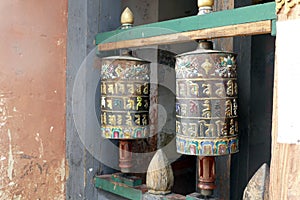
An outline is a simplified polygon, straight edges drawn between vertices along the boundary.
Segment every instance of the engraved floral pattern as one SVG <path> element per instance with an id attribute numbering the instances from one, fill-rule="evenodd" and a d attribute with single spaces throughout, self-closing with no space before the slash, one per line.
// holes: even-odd
<path id="1" fill-rule="evenodd" d="M 125 67 L 119 64 L 118 65 L 110 64 L 103 64 L 101 70 L 102 79 L 104 80 L 109 79 L 130 79 L 148 81 L 150 80 L 149 74 L 150 72 L 150 68 L 149 64 L 143 64 L 129 65 Z"/>

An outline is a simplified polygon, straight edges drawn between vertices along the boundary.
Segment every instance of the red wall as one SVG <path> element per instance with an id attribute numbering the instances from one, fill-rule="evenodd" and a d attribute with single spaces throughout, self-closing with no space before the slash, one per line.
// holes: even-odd
<path id="1" fill-rule="evenodd" d="M 65 128 L 66 58 L 67 10 L 67 0 L 53 0 L 49 1 L 41 0 L 0 0 L 0 7 L 0 199 L 65 199 L 66 166 L 65 153 Z"/>

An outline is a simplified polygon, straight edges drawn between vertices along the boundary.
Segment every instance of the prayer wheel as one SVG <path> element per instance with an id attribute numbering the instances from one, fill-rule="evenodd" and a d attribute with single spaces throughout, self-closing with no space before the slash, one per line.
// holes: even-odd
<path id="1" fill-rule="evenodd" d="M 104 138 L 120 140 L 119 145 L 120 152 L 119 165 L 121 171 L 127 173 L 130 169 L 132 165 L 132 154 L 131 150 L 132 146 L 131 141 L 137 139 L 146 138 L 150 135 L 149 120 L 150 94 L 150 62 L 134 57 L 133 57 L 131 52 L 127 50 L 122 50 L 121 56 L 116 56 L 106 57 L 101 59 L 101 134 Z M 129 28 L 133 21 L 132 13 L 128 8 L 123 12 L 121 20 L 125 28 Z"/>
<path id="2" fill-rule="evenodd" d="M 237 97 L 238 93 L 237 80 L 237 75 L 236 54 L 229 52 L 213 50 L 213 44 L 209 41 L 203 40 L 199 42 L 199 46 L 197 50 L 179 55 L 176 59 L 176 147 L 178 153 L 198 156 L 198 172 L 199 178 L 198 187 L 203 195 L 211 195 L 213 190 L 216 186 L 214 185 L 215 175 L 215 161 L 213 156 L 218 156 L 232 154 L 238 152 L 238 110 Z"/>
<path id="3" fill-rule="evenodd" d="M 150 92 L 150 63 L 146 61 L 127 55 L 115 56 L 102 58 L 101 63 L 101 129 L 101 133 L 104 138 L 120 140 L 120 169 L 125 172 L 131 167 L 131 147 L 130 140 L 145 138 L 149 137 L 150 132 L 149 123 L 149 114 L 150 100 L 149 96 Z"/>
<path id="4" fill-rule="evenodd" d="M 212 50 L 212 43 L 208 41 L 200 41 L 199 48 L 195 51 L 190 52 L 179 55 L 176 59 L 176 122 L 177 144 L 177 151 L 183 154 L 203 156 L 216 156 L 234 153 L 238 151 L 238 137 L 237 92 L 237 77 L 235 55 L 234 53 Z"/>
<path id="5" fill-rule="evenodd" d="M 181 54 L 176 57 L 176 64 L 175 68 L 176 72 L 176 144 L 177 152 L 182 154 L 198 156 L 197 162 L 198 176 L 198 183 L 197 185 L 201 195 L 206 199 L 211 197 L 215 188 L 215 156 L 221 156 L 235 153 L 239 151 L 238 132 L 238 107 L 237 98 L 238 94 L 237 75 L 236 54 L 231 52 L 213 50 L 213 42 L 205 40 L 199 40 L 198 48 L 194 51 Z M 198 0 L 199 11 L 198 15 L 202 15 L 211 13 L 214 2 L 213 0 Z"/>

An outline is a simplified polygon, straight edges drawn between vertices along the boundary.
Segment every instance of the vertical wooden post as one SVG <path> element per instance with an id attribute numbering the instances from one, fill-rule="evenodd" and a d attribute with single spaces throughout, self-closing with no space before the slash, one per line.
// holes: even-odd
<path id="1" fill-rule="evenodd" d="M 279 199 L 284 200 L 288 199 L 293 200 L 299 199 L 300 195 L 300 187 L 299 189 L 300 181 L 300 145 L 290 144 L 282 144 L 277 142 L 278 132 L 278 105 L 278 86 L 278 72 L 277 70 L 278 66 L 276 61 L 279 57 L 285 55 L 279 55 L 276 48 L 275 63 L 274 93 L 273 98 L 273 114 L 272 137 L 272 154 L 270 174 L 270 199 L 275 200 Z M 300 19 L 300 4 L 296 4 L 286 15 L 287 10 L 283 7 L 278 14 L 278 21 L 283 21 L 293 19 Z M 291 47 L 290 49 L 286 49 L 286 51 L 297 51 L 297 47 Z M 275 47 L 280 48 L 280 44 L 278 42 Z M 294 38 L 294 40 L 299 40 L 299 38 Z M 295 99 L 297 96 L 295 92 Z"/>
<path id="2" fill-rule="evenodd" d="M 110 164 L 107 168 L 105 164 L 101 164 L 99 159 L 95 158 L 96 155 L 107 150 L 111 145 L 111 141 L 107 140 L 100 140 L 100 134 L 98 128 L 98 124 L 81 114 L 83 120 L 80 122 L 85 124 L 84 128 L 85 138 L 84 142 L 79 137 L 80 133 L 77 128 L 74 120 L 73 93 L 77 77 L 80 72 L 80 66 L 86 57 L 95 47 L 93 43 L 96 33 L 113 30 L 120 26 L 121 0 L 109 1 L 111 0 L 74 0 L 68 2 L 68 18 L 67 51 L 66 88 L 66 150 L 68 165 L 68 176 L 66 184 L 66 199 L 116 199 L 112 194 L 100 193 L 91 182 L 96 174 L 105 174 L 114 172 L 115 170 L 108 168 L 112 166 L 117 167 L 118 163 L 118 153 L 117 148 L 109 149 L 109 154 L 100 154 L 106 156 L 100 160 L 106 160 L 110 159 Z M 86 111 L 88 112 L 87 108 L 93 110 L 91 102 L 100 99 L 100 93 L 96 92 L 99 97 L 93 97 L 86 95 L 86 88 L 91 87 L 92 84 L 99 79 L 91 79 L 92 69 L 86 66 L 85 68 L 82 80 L 89 80 L 80 82 L 85 92 L 81 94 L 83 102 L 86 102 Z M 89 151 L 83 143 L 88 143 Z M 96 104 L 97 108 L 100 113 L 100 105 Z"/>
<path id="3" fill-rule="evenodd" d="M 231 159 L 231 155 L 227 156 L 216 157 L 216 183 L 217 187 L 214 191 L 218 197 L 218 198 L 223 199 L 230 199 L 230 179 Z M 215 39 L 214 41 L 215 49 L 220 50 L 229 51 L 233 51 L 233 38 L 224 38 L 220 39 Z M 234 0 L 227 0 L 223 1 L 215 1 L 214 8 L 213 10 L 216 11 L 227 10 L 234 9 Z"/>
<path id="4" fill-rule="evenodd" d="M 227 38 L 215 39 L 214 42 L 215 45 L 215 49 L 227 51 L 233 51 L 233 38 L 231 37 L 232 38 Z M 215 1 L 214 7 L 214 11 L 229 10 L 234 9 L 234 0 L 226 0 L 224 1 Z"/>

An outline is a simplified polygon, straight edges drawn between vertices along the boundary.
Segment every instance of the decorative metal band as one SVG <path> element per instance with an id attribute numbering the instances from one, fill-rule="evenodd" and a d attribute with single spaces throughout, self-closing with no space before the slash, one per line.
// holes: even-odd
<path id="1" fill-rule="evenodd" d="M 101 99 L 101 107 L 103 111 L 128 111 L 148 111 L 150 106 L 150 103 L 149 96 L 139 97 L 141 96 L 134 97 L 130 96 L 120 97 L 102 96 Z"/>
<path id="2" fill-rule="evenodd" d="M 176 82 L 176 89 L 177 97 L 192 98 L 219 98 L 232 97 L 236 97 L 238 94 L 237 80 L 235 79 L 227 79 L 225 80 L 221 78 L 213 80 L 205 80 L 200 78 L 198 79 L 191 80 L 187 78 L 185 79 L 177 79 Z"/>
<path id="3" fill-rule="evenodd" d="M 177 58 L 176 65 L 176 78 L 180 78 L 184 79 L 189 78 L 227 78 L 236 78 L 237 76 L 236 65 L 236 61 L 234 55 L 223 53 L 225 54 L 210 54 L 190 55 L 186 56 Z"/>
<path id="4" fill-rule="evenodd" d="M 110 139 L 137 139 L 148 138 L 150 135 L 150 130 L 149 126 L 140 126 L 136 127 L 124 126 L 116 126 L 102 125 L 101 130 L 102 137 L 104 137 Z"/>
<path id="5" fill-rule="evenodd" d="M 192 139 L 203 138 L 207 137 L 214 138 L 220 138 L 226 136 L 233 136 L 238 134 L 238 119 L 236 118 L 214 119 L 196 120 L 188 119 L 182 120 L 184 119 L 178 120 L 178 118 L 177 117 L 176 124 L 176 134 L 179 135 L 183 135 Z"/>
<path id="6" fill-rule="evenodd" d="M 208 119 L 229 117 L 237 117 L 238 113 L 237 114 L 238 109 L 237 98 L 227 99 L 228 98 L 224 99 L 209 99 L 201 100 L 187 99 L 181 100 L 183 99 L 177 99 L 176 102 L 176 115 L 180 118 L 189 118 L 189 117 L 193 118 L 197 117 L 199 119 Z"/>
<path id="7" fill-rule="evenodd" d="M 101 93 L 102 95 L 121 96 L 127 95 L 133 96 L 131 95 L 143 96 L 147 95 L 147 97 L 150 93 L 150 83 L 148 82 L 142 81 L 144 82 L 138 81 L 140 82 L 128 81 L 106 81 L 106 80 L 101 82 Z"/>
<path id="8" fill-rule="evenodd" d="M 211 13 L 213 9 L 212 8 L 212 7 L 207 6 L 205 7 L 201 7 L 197 10 L 199 10 L 198 15 L 202 15 Z"/>
<path id="9" fill-rule="evenodd" d="M 235 136 L 220 138 L 205 138 L 193 139 L 183 136 L 178 135 L 177 134 L 176 139 L 177 152 L 183 154 L 201 156 L 218 156 L 236 153 L 240 150 L 238 148 L 239 144 L 238 138 L 239 137 Z"/>
<path id="10" fill-rule="evenodd" d="M 149 81 L 150 79 L 150 75 L 149 77 L 150 71 L 150 64 L 146 64 L 141 62 L 134 61 L 129 61 L 123 60 L 125 61 L 118 60 L 114 60 L 116 61 L 104 61 L 101 68 L 101 72 L 102 80 L 138 80 Z"/>
<path id="11" fill-rule="evenodd" d="M 284 13 L 287 14 L 290 12 L 291 8 L 293 8 L 295 5 L 300 3 L 300 0 L 276 0 L 276 13 L 280 13 L 279 12 L 284 5 L 285 10 L 284 8 Z"/>
<path id="12" fill-rule="evenodd" d="M 112 111 L 108 112 L 106 111 L 102 111 L 101 116 L 101 125 L 103 126 L 107 125 L 116 126 L 126 125 L 127 126 L 144 126 L 149 124 L 149 112 L 124 112 Z"/>

